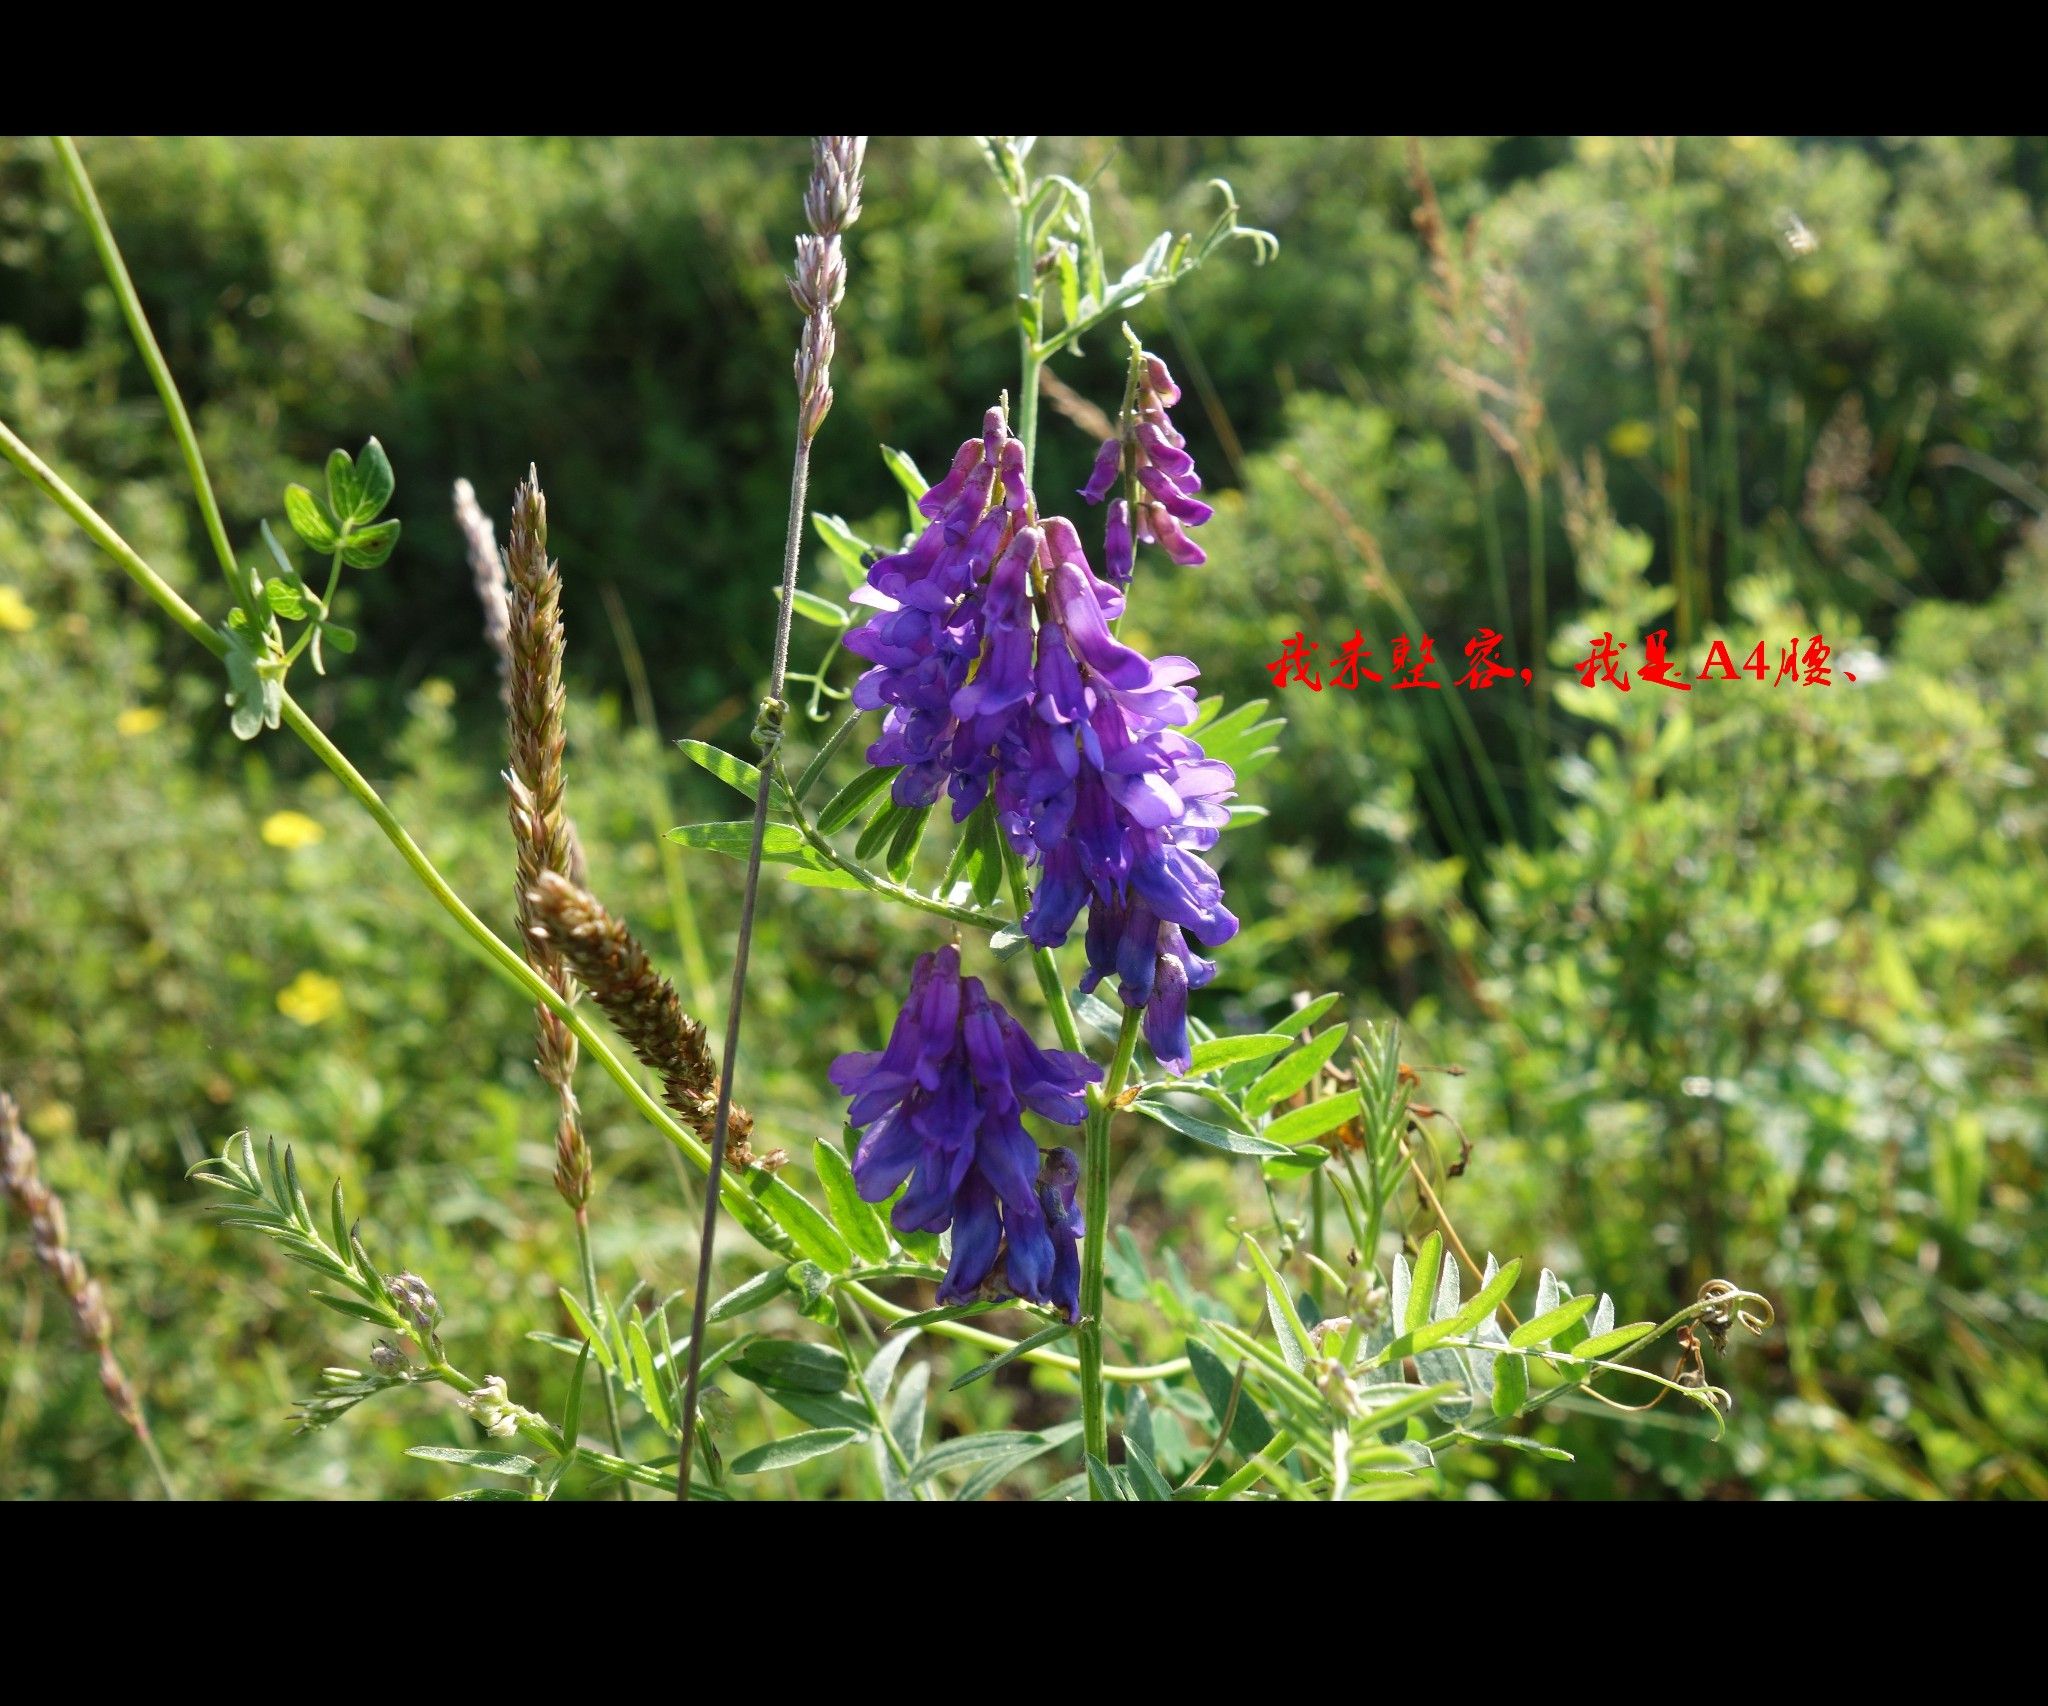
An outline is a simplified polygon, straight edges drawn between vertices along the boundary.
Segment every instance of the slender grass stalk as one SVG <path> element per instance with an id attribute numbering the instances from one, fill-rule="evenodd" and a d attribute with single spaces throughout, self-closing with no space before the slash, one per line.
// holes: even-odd
<path id="1" fill-rule="evenodd" d="M 707 1193 L 700 1243 L 677 1475 L 679 1501 L 686 1502 L 717 1227 L 717 1210 L 767 817 L 785 711 L 782 699 L 801 548 L 811 445 L 831 406 L 830 366 L 836 343 L 835 311 L 845 292 L 845 266 L 840 236 L 859 216 L 865 137 L 821 136 L 814 140 L 813 171 L 804 202 L 812 233 L 797 239 L 798 265 L 790 290 L 806 316 L 795 367 L 798 390 L 797 422 L 780 588 L 768 686 L 755 726 L 754 739 L 762 754 L 732 972 Z"/>
<path id="2" fill-rule="evenodd" d="M 569 877 L 583 866 L 580 846 L 565 807 L 566 692 L 561 679 L 566 640 L 559 612 L 561 584 L 559 565 L 547 556 L 546 502 L 532 467 L 514 495 L 510 548 L 502 561 L 508 581 L 503 612 L 505 694 L 510 753 L 506 778 L 516 866 L 515 903 L 527 962 L 566 1001 L 575 1001 L 575 984 L 559 951 L 534 930 L 532 890 L 544 872 Z M 537 1074 L 554 1090 L 557 1101 L 554 1184 L 574 1218 L 587 1309 L 595 1320 L 601 1307 L 588 1225 L 594 1168 L 573 1085 L 578 1052 L 576 1040 L 547 1006 L 536 1006 Z M 623 1434 L 613 1376 L 608 1369 L 599 1370 L 609 1438 L 614 1454 L 624 1456 Z M 495 630 L 500 615 L 486 595 L 486 626 Z M 631 1503 L 631 1487 L 621 1482 L 620 1498 Z M 485 564 L 474 564 L 482 588 Z"/>
<path id="3" fill-rule="evenodd" d="M 18 1107 L 10 1094 L 0 1089 L 0 1192 L 13 1202 L 28 1224 L 36 1257 L 66 1297 L 81 1339 L 95 1356 L 100 1384 L 109 1404 L 138 1441 L 166 1497 L 176 1502 L 180 1496 L 148 1423 L 135 1389 L 116 1358 L 112 1344 L 113 1323 L 103 1291 L 70 1244 L 62 1202 L 41 1179 L 35 1147 L 21 1122 Z"/>
<path id="4" fill-rule="evenodd" d="M 249 576 L 238 566 L 207 471 L 197 435 L 154 334 L 77 149 L 68 135 L 51 138 L 122 312 L 158 392 L 185 461 L 207 533 L 234 601 L 248 613 L 260 632 L 273 626 L 269 611 L 261 605 Z"/>

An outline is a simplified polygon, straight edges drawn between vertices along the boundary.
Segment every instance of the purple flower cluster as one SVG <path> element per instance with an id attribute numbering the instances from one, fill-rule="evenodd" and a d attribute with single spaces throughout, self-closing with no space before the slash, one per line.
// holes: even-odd
<path id="1" fill-rule="evenodd" d="M 1135 396 L 1121 433 L 1103 443 L 1082 496 L 1091 504 L 1099 503 L 1117 487 L 1128 466 L 1137 489 L 1136 540 L 1160 546 L 1174 563 L 1193 567 L 1207 561 L 1204 550 L 1188 538 L 1184 528 L 1202 525 L 1214 514 L 1212 507 L 1195 496 L 1202 484 L 1181 433 L 1173 426 L 1167 411 L 1182 395 L 1161 358 L 1145 353 L 1140 359 Z M 1111 579 L 1126 586 L 1134 569 L 1134 520 L 1130 499 L 1121 490 L 1108 509 L 1105 527 L 1105 565 Z"/>
<path id="2" fill-rule="evenodd" d="M 1170 1071 L 1188 1066 L 1187 995 L 1216 971 L 1188 945 L 1217 946 L 1238 930 L 1206 854 L 1226 821 L 1234 774 L 1179 730 L 1194 719 L 1193 663 L 1175 655 L 1154 660 L 1119 642 L 1110 629 L 1126 604 L 1121 586 L 1096 576 L 1070 521 L 1039 517 L 1024 477 L 1022 450 L 998 410 L 990 410 L 981 436 L 962 445 L 948 472 L 918 503 L 929 524 L 907 551 L 877 561 L 855 599 L 877 613 L 847 636 L 846 648 L 874 664 L 855 686 L 855 705 L 888 710 L 869 762 L 901 766 L 892 795 L 901 806 L 932 805 L 944 785 L 958 822 L 989 796 L 1009 844 L 1039 868 L 1037 886 L 1021 928 L 1036 947 L 1060 947 L 1087 906 L 1085 990 L 1113 972 L 1124 1005 L 1145 1008 L 1145 1039 Z M 1201 484 L 1164 409 L 1180 396 L 1163 364 L 1147 356 L 1127 433 L 1144 499 L 1139 534 L 1183 561 L 1204 560 L 1179 529 L 1207 519 L 1210 508 L 1189 496 Z M 1107 445 L 1089 489 L 1106 492 L 1119 464 Z"/>
<path id="3" fill-rule="evenodd" d="M 1041 1154 L 1019 1120 L 1025 1108 L 1061 1125 L 1078 1125 L 1084 1117 L 1086 1087 L 1101 1080 L 1102 1070 L 1080 1053 L 1040 1050 L 976 977 L 961 977 L 958 949 L 948 946 L 917 960 L 908 998 L 883 1051 L 843 1053 L 829 1069 L 833 1085 L 852 1099 L 847 1119 L 865 1129 L 852 1165 L 861 1198 L 883 1202 L 909 1181 L 891 1216 L 898 1230 L 952 1231 L 951 1265 L 937 1295 L 943 1305 L 986 1295 L 1016 1296 L 1061 1308 L 1071 1322 L 1079 1318 L 1078 1161 L 1064 1146 Z"/>

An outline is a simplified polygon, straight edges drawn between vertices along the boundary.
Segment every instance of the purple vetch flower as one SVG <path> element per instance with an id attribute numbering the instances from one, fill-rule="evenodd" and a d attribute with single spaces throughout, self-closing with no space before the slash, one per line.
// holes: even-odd
<path id="1" fill-rule="evenodd" d="M 1073 1181 L 1079 1177 L 1070 1150 L 1042 1156 L 1020 1122 L 1025 1108 L 1059 1125 L 1078 1126 L 1086 1114 L 1085 1091 L 1104 1074 L 1082 1054 L 1039 1048 L 975 977 L 961 977 L 958 949 L 949 945 L 916 961 L 906 1002 L 882 1051 L 843 1053 L 829 1068 L 833 1085 L 851 1098 L 847 1121 L 864 1130 L 852 1167 L 863 1200 L 882 1202 L 908 1183 L 890 1218 L 900 1231 L 952 1232 L 952 1260 L 937 1299 L 942 1304 L 1001 1294 L 1057 1306 L 1078 1320 L 1078 1257 L 1074 1248 Z"/>
<path id="2" fill-rule="evenodd" d="M 1187 942 L 1214 949 L 1239 928 L 1205 855 L 1227 821 L 1234 774 L 1181 731 L 1196 718 L 1195 666 L 1183 656 L 1150 657 L 1118 639 L 1112 626 L 1123 613 L 1133 539 L 1127 498 L 1119 497 L 1109 513 L 1110 578 L 1098 577 L 1070 520 L 1039 516 L 1023 477 L 1022 450 L 996 409 L 917 504 L 929 524 L 908 549 L 876 562 L 854 600 L 876 612 L 844 642 L 873 665 L 855 685 L 854 704 L 888 711 L 869 762 L 902 766 L 891 793 L 900 806 L 930 806 L 945 789 L 958 822 L 989 798 L 1001 833 L 1035 871 L 1036 885 L 1020 929 L 1039 948 L 1058 948 L 1087 911 L 1091 985 L 1114 969 L 1125 1005 L 1146 1009 L 1145 1037 L 1164 1064 L 1186 1066 L 1186 995 L 1214 974 Z M 1191 495 L 1201 484 L 1164 410 L 1180 396 L 1163 364 L 1146 356 L 1126 434 L 1104 446 L 1088 489 L 1105 491 L 1130 464 L 1146 522 L 1136 536 L 1168 545 L 1212 512 Z M 991 1237 L 996 1198 L 957 1180 L 937 1200 L 966 1204 L 970 1255 Z"/>
<path id="3" fill-rule="evenodd" d="M 1186 528 L 1200 526 L 1213 516 L 1213 507 L 1195 496 L 1202 484 L 1182 435 L 1173 425 L 1167 411 L 1182 395 L 1162 359 L 1148 353 L 1140 356 L 1138 381 L 1131 409 L 1120 424 L 1120 434 L 1102 445 L 1081 495 L 1091 504 L 1098 503 L 1119 487 L 1119 477 L 1128 468 L 1132 481 L 1111 505 L 1107 515 L 1104 544 L 1106 572 L 1119 586 L 1127 584 L 1134 567 L 1134 541 L 1159 545 L 1174 563 L 1190 567 L 1206 562 L 1206 552 L 1187 537 Z"/>

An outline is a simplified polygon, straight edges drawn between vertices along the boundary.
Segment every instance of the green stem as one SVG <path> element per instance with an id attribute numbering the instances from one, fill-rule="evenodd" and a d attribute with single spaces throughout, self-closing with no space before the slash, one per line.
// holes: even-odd
<path id="1" fill-rule="evenodd" d="M 376 823 L 432 897 L 454 921 L 466 941 L 491 969 L 527 999 L 554 1011 L 631 1102 L 699 1171 L 710 1172 L 710 1153 L 696 1135 L 683 1127 L 622 1061 L 582 1011 L 567 1002 L 469 908 L 414 841 L 402 823 L 352 763 L 287 692 L 282 707 L 283 722 L 316 754 Z M 0 452 L 32 479 L 196 641 L 218 658 L 226 653 L 226 641 L 71 488 L 0 421 Z M 730 1177 L 722 1181 L 721 1198 L 755 1237 L 780 1256 L 794 1255 L 795 1244 L 775 1221 L 773 1213 Z"/>
<path id="2" fill-rule="evenodd" d="M 1091 1095 L 1091 1106 L 1085 1127 L 1083 1169 L 1084 1225 L 1079 1331 L 1084 1440 L 1087 1453 L 1107 1463 L 1107 1432 L 1102 1355 L 1105 1247 L 1107 1235 L 1109 1176 L 1109 1134 L 1117 1103 L 1131 1067 L 1142 1018 L 1142 1008 L 1125 1007 L 1115 1055 L 1105 1083 Z"/>
<path id="3" fill-rule="evenodd" d="M 1289 1432 L 1283 1431 L 1276 1434 L 1261 1453 L 1208 1493 L 1208 1499 L 1212 1501 L 1227 1500 L 1246 1490 L 1280 1465 L 1295 1443 Z"/>
<path id="4" fill-rule="evenodd" d="M 1183 1357 L 1152 1365 L 1103 1365 L 1102 1378 L 1108 1383 L 1137 1384 L 1171 1378 L 1190 1370 L 1189 1359 Z M 997 1352 L 1013 1350 L 1016 1342 L 956 1320 L 926 1323 L 924 1331 Z M 916 1312 L 888 1301 L 861 1284 L 841 1281 L 840 1289 L 886 1320 L 898 1322 L 910 1319 Z M 1081 1364 L 1075 1357 L 1047 1349 L 1036 1349 L 1023 1353 L 1021 1360 L 1078 1374 Z"/>
<path id="5" fill-rule="evenodd" d="M 1037 293 L 1030 214 L 1027 202 L 1021 195 L 1015 203 L 1016 238 L 1015 259 L 1021 383 L 1017 406 L 1017 434 L 1023 448 L 1027 482 L 1035 469 L 1035 446 L 1039 399 L 1039 376 L 1044 360 L 1036 346 L 1031 320 L 1025 311 L 1026 304 L 1034 300 Z"/>
<path id="6" fill-rule="evenodd" d="M 791 809 L 792 824 L 812 850 L 872 892 L 884 898 L 944 918 L 951 922 L 994 931 L 1008 926 L 1012 921 L 998 914 L 936 900 L 904 885 L 876 875 L 860 863 L 843 855 L 811 821 L 799 803 L 801 784 L 792 787 L 778 753 L 768 760 L 774 778 Z"/>
<path id="7" fill-rule="evenodd" d="M 1071 1005 L 1054 956 L 1049 949 L 1033 949 L 1032 961 L 1042 995 L 1051 1013 L 1063 1047 L 1072 1052 L 1085 1053 Z M 1022 862 L 1005 837 L 1001 837 L 1001 849 L 1019 929 L 1029 908 L 1029 896 Z"/>
<path id="8" fill-rule="evenodd" d="M 912 1501 L 925 1503 L 925 1496 L 921 1489 L 911 1481 L 911 1462 L 887 1422 L 861 1368 L 843 1322 L 836 1322 L 835 1332 L 841 1351 L 852 1370 L 856 1391 L 891 1459 L 910 1490 Z"/>
<path id="9" fill-rule="evenodd" d="M 600 1319 L 600 1305 L 594 1257 L 586 1207 L 578 1207 L 574 1217 L 586 1306 L 593 1321 Z M 608 1437 L 614 1454 L 623 1458 L 624 1448 L 619 1409 L 611 1373 L 600 1367 L 601 1382 L 606 1416 Z M 620 1492 L 622 1502 L 632 1502 L 630 1486 L 622 1482 Z"/>
<path id="10" fill-rule="evenodd" d="M 268 624 L 268 612 L 257 603 L 247 577 L 238 567 L 209 478 L 196 433 L 144 311 L 109 225 L 74 144 L 67 135 L 51 138 L 125 319 L 163 403 L 184 458 L 209 537 L 234 600 L 248 613 L 260 633 Z"/>
<path id="11" fill-rule="evenodd" d="M 555 1012 L 636 1109 L 702 1174 L 710 1171 L 709 1151 L 640 1082 L 578 1008 L 570 1005 L 476 917 L 417 846 L 404 827 L 346 757 L 287 695 L 283 718 L 362 805 L 483 961 L 522 996 Z M 227 651 L 224 638 L 74 490 L 0 421 L 0 450 L 134 580 L 187 636 L 217 658 Z M 721 1180 L 720 1199 L 763 1248 L 788 1260 L 798 1249 L 772 1206 L 730 1177 Z M 935 1333 L 1001 1353 L 1015 1342 L 955 1321 L 932 1324 Z M 1188 1369 L 1186 1358 L 1147 1367 L 1106 1367 L 1106 1381 L 1137 1382 L 1169 1378 Z M 902 1320 L 913 1314 L 859 1285 L 847 1288 L 885 1319 Z M 1066 1046 L 1079 1051 L 1078 1035 L 1055 971 L 1056 1016 Z M 1078 1361 L 1053 1351 L 1025 1352 L 1025 1360 L 1078 1372 Z M 772 1178 L 763 1195 L 770 1198 L 789 1189 Z M 1012 867 L 1012 882 L 1021 886 L 1021 868 Z M 646 1484 L 669 1486 L 664 1476 Z"/>

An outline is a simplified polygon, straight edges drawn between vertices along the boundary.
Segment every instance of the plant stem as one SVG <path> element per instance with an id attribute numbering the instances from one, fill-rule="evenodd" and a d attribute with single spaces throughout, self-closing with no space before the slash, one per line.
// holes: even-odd
<path id="1" fill-rule="evenodd" d="M 800 408 L 791 477 L 782 574 L 768 688 L 753 733 L 761 755 L 737 939 L 735 944 L 716 1113 L 709 1157 L 709 1179 L 702 1225 L 677 1474 L 678 1501 L 687 1502 L 690 1492 L 689 1466 L 695 1435 L 696 1410 L 717 1228 L 717 1215 L 745 993 L 745 986 L 770 796 L 776 780 L 784 710 L 782 698 L 801 549 L 801 532 L 807 491 L 811 436 Z"/>
<path id="2" fill-rule="evenodd" d="M 233 597 L 262 631 L 269 623 L 268 612 L 259 606 L 247 578 L 236 561 L 207 472 L 197 436 L 142 306 L 78 151 L 68 135 L 51 138 L 125 319 L 163 403 L 184 458 L 210 540 Z"/>
<path id="3" fill-rule="evenodd" d="M 619 1058 L 584 1013 L 567 1002 L 469 908 L 414 841 L 402 823 L 352 763 L 287 692 L 283 700 L 282 721 L 315 753 L 377 824 L 433 898 L 454 921 L 466 941 L 495 972 L 527 1000 L 545 1005 L 557 1014 L 640 1112 L 701 1170 L 710 1171 L 709 1154 L 701 1141 L 674 1118 Z M 0 421 L 0 452 L 32 479 L 194 639 L 216 657 L 225 655 L 226 641 L 70 487 Z M 724 1187 L 729 1206 L 769 1249 L 787 1257 L 795 1252 L 794 1243 L 774 1219 L 773 1211 L 729 1180 Z"/>
<path id="4" fill-rule="evenodd" d="M 1042 358 L 1036 347 L 1033 323 L 1037 316 L 1026 314 L 1025 307 L 1036 295 L 1031 219 L 1026 199 L 1020 194 L 1015 203 L 1016 238 L 1015 255 L 1021 382 L 1017 405 L 1017 434 L 1024 451 L 1027 482 L 1035 471 L 1035 450 Z"/>
<path id="5" fill-rule="evenodd" d="M 912 1464 L 890 1428 L 855 1356 L 851 1341 L 842 1322 L 836 1322 L 834 1329 L 842 1353 L 852 1371 L 856 1391 L 890 1457 L 909 1489 L 913 1502 L 926 1502 L 924 1493 L 911 1480 Z"/>
<path id="6" fill-rule="evenodd" d="M 877 895 L 952 922 L 993 931 L 1003 928 L 1014 921 L 981 909 L 956 905 L 930 898 L 907 886 L 877 875 L 862 864 L 843 855 L 812 822 L 800 804 L 803 783 L 791 784 L 778 754 L 764 763 L 764 775 L 771 766 L 791 809 L 792 825 L 818 855 Z"/>
<path id="7" fill-rule="evenodd" d="M 574 1216 L 586 1305 L 593 1321 L 600 1319 L 600 1305 L 593 1251 L 586 1207 L 579 1207 Z M 601 1382 L 609 1437 L 614 1455 L 624 1458 L 623 1437 L 617 1399 L 611 1374 L 600 1367 Z M 622 1482 L 620 1492 L 622 1502 L 632 1502 L 630 1486 Z"/>
<path id="8" fill-rule="evenodd" d="M 466 906 L 365 778 L 287 693 L 283 720 L 338 778 L 391 842 L 422 885 L 455 923 L 465 944 L 526 1001 L 541 1003 L 556 1013 L 641 1115 L 688 1161 L 707 1174 L 711 1162 L 705 1146 L 646 1088 L 581 1009 L 566 1002 Z M 187 636 L 217 658 L 227 650 L 224 638 L 72 488 L 0 421 L 0 450 L 134 580 Z M 717 1192 L 748 1231 L 767 1251 L 789 1260 L 798 1248 L 777 1212 L 776 1197 L 802 1198 L 773 1178 L 759 1197 L 729 1178 Z M 998 1352 L 1010 1349 L 1014 1342 L 959 1322 L 932 1323 L 929 1331 Z M 1121 1382 L 1171 1378 L 1189 1367 L 1185 1358 L 1147 1367 L 1106 1367 L 1104 1379 Z M 847 1288 L 884 1319 L 902 1320 L 913 1313 L 856 1284 Z M 1025 1353 L 1025 1360 L 1076 1372 L 1079 1362 L 1049 1349 Z M 1079 1050 L 1079 1040 L 1062 990 L 1055 1013 L 1067 1046 Z M 1021 883 L 1021 870 L 1013 868 L 1012 883 Z M 664 1477 L 650 1484 L 668 1486 Z"/>
<path id="9" fill-rule="evenodd" d="M 1142 1019 L 1142 1008 L 1125 1007 L 1115 1055 L 1105 1082 L 1092 1096 L 1084 1133 L 1083 1181 L 1084 1215 L 1079 1340 L 1085 1451 L 1107 1463 L 1107 1420 L 1105 1411 L 1102 1354 L 1103 1276 L 1108 1214 L 1109 1134 L 1117 1103 L 1130 1070 Z"/>
<path id="10" fill-rule="evenodd" d="M 1106 1383 L 1136 1384 L 1165 1379 L 1187 1372 L 1191 1364 L 1185 1356 L 1153 1365 L 1127 1365 L 1105 1364 L 1101 1374 Z M 925 1323 L 923 1331 L 998 1352 L 1013 1350 L 1016 1342 L 956 1320 Z M 858 1299 L 863 1306 L 891 1322 L 907 1320 L 916 1312 L 882 1298 L 862 1284 L 841 1282 L 840 1291 Z M 1022 1353 L 1021 1360 L 1071 1373 L 1079 1373 L 1079 1359 L 1043 1347 Z"/>

